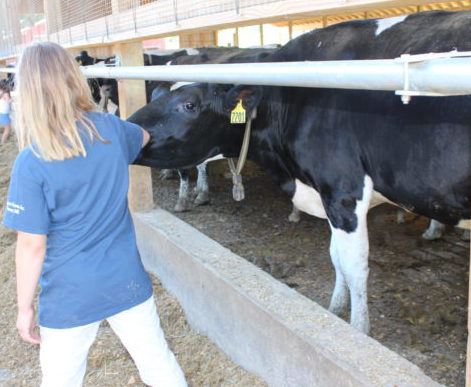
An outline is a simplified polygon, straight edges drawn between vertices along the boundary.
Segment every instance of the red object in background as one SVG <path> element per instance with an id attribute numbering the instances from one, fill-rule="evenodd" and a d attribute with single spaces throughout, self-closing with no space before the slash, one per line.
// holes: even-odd
<path id="1" fill-rule="evenodd" d="M 156 48 L 159 49 L 165 49 L 165 40 L 162 38 L 158 38 L 154 39 L 144 40 L 142 43 L 143 48 L 146 49 Z"/>
<path id="2" fill-rule="evenodd" d="M 22 28 L 21 30 L 22 38 L 23 43 L 27 44 L 38 40 L 45 40 L 46 36 L 46 21 L 45 19 L 35 23 L 35 25 L 31 27 Z"/>

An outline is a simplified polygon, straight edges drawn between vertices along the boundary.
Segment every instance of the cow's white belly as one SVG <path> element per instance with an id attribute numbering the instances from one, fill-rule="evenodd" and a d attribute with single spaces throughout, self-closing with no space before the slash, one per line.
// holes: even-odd
<path id="1" fill-rule="evenodd" d="M 397 205 L 397 204 L 392 202 L 380 193 L 376 191 L 373 191 L 373 193 L 369 206 L 369 208 L 377 207 L 376 206 L 383 203 L 387 203 L 395 205 Z"/>
<path id="2" fill-rule="evenodd" d="M 317 217 L 326 219 L 327 217 L 320 195 L 315 189 L 303 183 L 297 179 L 295 179 L 295 193 L 292 199 L 293 204 L 301 211 Z M 387 199 L 381 193 L 374 191 L 369 204 L 369 209 L 383 203 L 395 204 Z"/>

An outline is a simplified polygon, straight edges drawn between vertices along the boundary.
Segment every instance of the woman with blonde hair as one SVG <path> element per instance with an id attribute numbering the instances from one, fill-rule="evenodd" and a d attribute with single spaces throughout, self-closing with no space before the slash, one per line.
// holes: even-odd
<path id="1" fill-rule="evenodd" d="M 88 351 L 95 338 L 101 320 L 106 319 L 133 358 L 144 383 L 154 386 L 186 386 L 184 375 L 165 340 L 156 310 L 151 282 L 142 265 L 136 243 L 134 229 L 127 202 L 128 168 L 149 140 L 149 135 L 142 128 L 111 115 L 97 112 L 87 84 L 77 64 L 64 48 L 54 43 L 37 43 L 25 48 L 19 63 L 17 77 L 17 133 L 20 151 L 13 167 L 4 219 L 4 225 L 18 231 L 16 253 L 17 292 L 18 306 L 17 329 L 23 340 L 40 346 L 40 359 L 42 374 L 42 386 L 81 386 L 85 374 Z M 34 298 L 38 282 L 41 288 L 39 296 L 39 336 L 35 331 Z"/>

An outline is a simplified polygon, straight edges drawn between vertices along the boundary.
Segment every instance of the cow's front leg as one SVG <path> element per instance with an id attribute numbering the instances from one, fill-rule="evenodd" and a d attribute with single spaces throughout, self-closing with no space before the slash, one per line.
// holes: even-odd
<path id="1" fill-rule="evenodd" d="M 445 225 L 433 219 L 430 222 L 428 229 L 422 234 L 422 238 L 426 239 L 427 240 L 433 240 L 440 239 L 443 235 L 445 231 L 446 227 Z"/>
<path id="2" fill-rule="evenodd" d="M 300 220 L 300 212 L 298 208 L 293 204 L 292 210 L 289 216 L 288 217 L 288 221 L 295 223 L 299 222 Z"/>
<path id="3" fill-rule="evenodd" d="M 177 202 L 174 208 L 174 211 L 181 212 L 189 210 L 189 174 L 188 170 L 184 169 L 179 169 L 178 172 L 180 179 L 179 195 L 178 196 Z"/>
<path id="4" fill-rule="evenodd" d="M 207 163 L 206 162 L 201 164 L 197 165 L 197 169 L 198 173 L 197 178 L 197 184 L 195 189 L 196 197 L 194 201 L 195 205 L 201 205 L 209 203 L 209 189 L 207 179 L 206 167 Z"/>
<path id="5" fill-rule="evenodd" d="M 332 233 L 330 249 L 331 256 L 336 272 L 336 282 L 329 309 L 333 312 L 338 314 L 342 312 L 347 303 L 347 288 L 350 293 L 351 314 L 350 321 L 352 326 L 365 333 L 369 333 L 369 319 L 367 301 L 368 257 L 369 247 L 367 229 L 367 213 L 373 189 L 371 180 L 367 175 L 364 180 L 364 185 L 359 196 L 357 191 L 350 196 L 343 194 L 329 200 L 327 206 L 327 212 Z"/>
<path id="6" fill-rule="evenodd" d="M 164 180 L 168 180 L 173 178 L 174 174 L 174 170 L 172 169 L 162 169 L 160 172 L 160 178 Z"/>

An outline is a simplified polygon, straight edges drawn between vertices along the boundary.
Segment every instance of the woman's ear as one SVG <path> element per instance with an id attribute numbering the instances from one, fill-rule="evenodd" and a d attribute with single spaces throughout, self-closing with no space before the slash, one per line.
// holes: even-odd
<path id="1" fill-rule="evenodd" d="M 239 85 L 233 87 L 227 91 L 224 101 L 224 109 L 228 111 L 232 111 L 237 105 L 239 100 L 242 100 L 242 105 L 248 114 L 259 105 L 263 92 L 261 86 L 255 86 Z"/>

